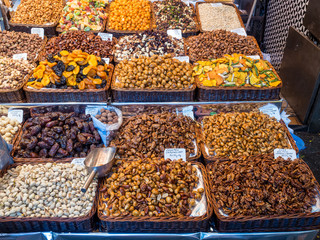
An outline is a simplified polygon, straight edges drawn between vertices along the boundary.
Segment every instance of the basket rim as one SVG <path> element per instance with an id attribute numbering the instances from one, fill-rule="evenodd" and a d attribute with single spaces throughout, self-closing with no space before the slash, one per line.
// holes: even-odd
<path id="1" fill-rule="evenodd" d="M 213 213 L 213 203 L 211 193 L 209 186 L 209 178 L 208 178 L 206 169 L 203 165 L 202 163 L 194 162 L 192 162 L 192 165 L 194 165 L 198 166 L 202 174 L 204 185 L 205 194 L 207 202 L 207 210 L 205 214 L 201 216 L 193 217 L 188 216 L 178 217 L 172 217 L 168 216 L 162 217 L 155 217 L 143 216 L 139 217 L 127 216 L 112 217 L 108 217 L 104 215 L 99 211 L 99 207 L 101 203 L 100 193 L 100 189 L 98 195 L 99 195 L 97 207 L 97 215 L 100 221 L 113 222 L 169 222 L 167 223 L 174 222 L 196 222 L 205 221 L 210 219 Z"/>
<path id="2" fill-rule="evenodd" d="M 0 94 L 4 93 L 8 93 L 17 92 L 23 89 L 24 86 L 27 82 L 33 71 L 34 70 L 30 70 L 29 73 L 24 76 L 24 80 L 22 82 L 18 87 L 11 89 L 0 89 Z"/>
<path id="3" fill-rule="evenodd" d="M 215 0 L 207 0 L 204 2 L 196 2 L 196 13 L 199 23 L 200 28 L 200 32 L 204 32 L 206 31 L 202 29 L 202 27 L 199 11 L 199 4 L 206 3 L 219 3 Z M 238 9 L 234 3 L 222 2 L 221 3 L 221 4 L 226 5 L 228 5 L 234 7 L 240 23 L 241 27 L 245 29 L 245 26 L 240 15 L 239 9 Z"/>
<path id="4" fill-rule="evenodd" d="M 213 203 L 214 212 L 216 215 L 219 221 L 228 222 L 237 222 L 241 223 L 249 221 L 269 220 L 282 219 L 304 218 L 311 217 L 320 217 L 320 212 L 308 213 L 297 213 L 281 215 L 276 215 L 254 216 L 234 216 L 230 217 L 221 215 L 217 206 L 217 199 L 212 189 L 210 189 L 212 201 Z M 298 159 L 307 169 L 309 173 L 313 178 L 315 180 L 315 184 L 318 191 L 320 190 L 320 186 L 318 182 L 315 178 L 309 166 L 302 159 L 298 158 Z M 212 163 L 214 162 L 208 163 L 206 167 L 208 175 L 210 186 L 213 186 L 210 184 L 214 181 L 213 180 L 209 173 L 213 168 L 214 163 Z M 257 155 L 253 157 L 257 157 L 262 156 L 264 155 Z M 226 160 L 220 159 L 217 161 L 224 161 Z M 281 229 L 281 227 L 277 228 L 272 228 L 275 229 Z"/>

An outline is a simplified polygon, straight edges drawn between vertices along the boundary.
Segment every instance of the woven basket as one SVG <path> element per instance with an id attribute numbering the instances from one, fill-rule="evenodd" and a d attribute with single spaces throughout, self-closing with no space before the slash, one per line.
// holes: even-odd
<path id="1" fill-rule="evenodd" d="M 255 87 L 223 87 L 225 86 L 210 87 L 204 86 L 200 84 L 197 77 L 195 79 L 197 87 L 197 100 L 202 101 L 252 101 L 273 100 L 277 100 L 281 98 L 279 96 L 282 85 L 282 81 L 279 86 L 273 87 L 263 87 L 259 88 Z M 268 64 L 269 66 L 279 79 L 281 79 L 273 67 L 269 62 Z"/>
<path id="2" fill-rule="evenodd" d="M 109 95 L 108 91 L 110 87 L 110 84 L 114 67 L 112 64 L 110 64 L 111 68 L 108 79 L 107 78 L 107 83 L 104 89 L 86 89 L 82 90 L 74 89 L 53 89 L 55 90 L 50 89 L 46 90 L 29 88 L 25 83 L 23 88 L 26 94 L 27 102 L 106 102 Z"/>
<path id="3" fill-rule="evenodd" d="M 197 141 L 200 142 L 201 147 L 201 151 L 206 163 L 208 163 L 219 160 L 228 160 L 229 158 L 228 156 L 224 157 L 209 155 L 208 155 L 206 151 L 206 147 L 204 139 L 204 136 L 202 135 L 203 131 L 199 131 L 199 133 L 197 136 L 201 138 Z M 280 122 L 285 133 L 292 147 L 295 151 L 297 154 L 299 151 L 299 150 L 297 146 L 288 129 L 282 119 Z M 203 118 L 199 118 L 199 121 L 202 122 Z M 270 153 L 266 155 L 273 155 L 273 153 Z"/>
<path id="4" fill-rule="evenodd" d="M 213 207 L 209 189 L 209 185 L 207 176 L 206 171 L 202 164 L 198 163 L 193 164 L 198 166 L 202 173 L 204 183 L 204 187 L 207 200 L 207 212 L 203 216 L 197 217 L 151 217 L 147 216 L 139 217 L 128 216 L 124 217 L 123 216 L 115 217 L 108 217 L 98 212 L 98 216 L 100 220 L 100 231 L 119 232 L 123 233 L 128 232 L 147 232 L 151 233 L 158 232 L 174 233 L 191 232 L 196 232 L 207 231 L 209 227 L 209 219 L 211 218 L 212 212 Z M 99 193 L 98 205 L 103 204 Z"/>
<path id="5" fill-rule="evenodd" d="M 283 232 L 292 231 L 298 231 L 320 229 L 320 212 L 310 213 L 302 213 L 283 215 L 259 216 L 237 216 L 229 217 L 221 215 L 217 206 L 218 199 L 211 190 L 214 211 L 215 215 L 214 216 L 215 226 L 218 231 L 225 232 L 266 232 L 285 231 Z M 210 186 L 212 186 L 212 179 L 210 176 L 209 171 L 214 171 L 213 167 L 213 163 L 207 165 L 207 169 Z M 311 175 L 315 178 L 311 170 L 305 162 L 301 160 L 301 161 L 305 166 L 308 170 L 310 175 Z M 315 180 L 318 191 L 320 190 L 320 187 L 317 181 Z"/>
<path id="6" fill-rule="evenodd" d="M 205 2 L 197 2 L 196 5 L 196 13 L 199 23 L 200 27 L 200 31 L 202 32 L 206 32 L 202 29 L 201 18 L 200 20 L 199 9 L 199 4 L 206 3 L 215 3 L 218 1 L 212 0 L 208 0 Z M 222 4 L 232 6 L 235 8 L 236 12 L 237 15 L 242 28 L 246 29 L 245 28 L 245 26 L 240 15 L 240 13 L 237 7 L 232 3 L 227 3 L 223 2 Z"/>
<path id="7" fill-rule="evenodd" d="M 196 25 L 196 29 L 194 30 L 187 30 L 183 32 L 183 29 L 182 32 L 182 36 L 185 37 L 196 35 L 198 34 L 200 30 L 200 25 L 197 16 L 195 12 L 195 8 L 192 3 L 191 5 L 190 3 L 190 7 L 192 8 L 193 13 L 195 13 L 194 22 L 195 20 Z M 151 4 L 152 10 L 154 14 L 154 22 L 156 26 L 156 17 L 154 4 L 159 3 L 161 3 L 161 1 L 156 1 Z M 159 31 L 157 27 L 153 29 L 155 30 L 153 31 Z M 168 28 L 167 30 L 169 30 Z"/>
<path id="8" fill-rule="evenodd" d="M 89 214 L 85 216 L 74 218 L 44 217 L 40 218 L 24 217 L 19 218 L 13 217 L 0 217 L 0 232 L 12 233 L 49 231 L 60 232 L 90 232 L 94 230 L 94 225 L 93 216 L 95 215 L 98 195 L 98 188 L 97 190 L 93 206 Z M 2 171 L 0 169 L 0 178 L 7 172 L 7 170 L 18 166 L 23 164 L 12 164 Z M 31 164 L 36 164 L 35 162 Z"/>

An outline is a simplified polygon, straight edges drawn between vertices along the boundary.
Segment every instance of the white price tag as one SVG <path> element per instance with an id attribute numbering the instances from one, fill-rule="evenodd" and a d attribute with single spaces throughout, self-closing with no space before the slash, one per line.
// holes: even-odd
<path id="1" fill-rule="evenodd" d="M 187 0 L 182 1 L 188 6 L 190 6 L 190 2 Z"/>
<path id="2" fill-rule="evenodd" d="M 193 106 L 190 106 L 182 108 L 182 112 L 184 116 L 188 116 L 192 118 L 194 121 L 194 117 Z"/>
<path id="3" fill-rule="evenodd" d="M 214 7 L 220 7 L 224 5 L 221 3 L 211 3 L 211 6 Z"/>
<path id="4" fill-rule="evenodd" d="M 99 109 L 99 107 L 86 107 L 85 112 L 85 114 L 96 115 L 98 113 Z"/>
<path id="5" fill-rule="evenodd" d="M 98 33 L 98 37 L 99 35 L 103 41 L 112 41 L 113 35 L 114 34 L 104 33 Z"/>
<path id="6" fill-rule="evenodd" d="M 183 159 L 181 160 L 186 161 L 186 149 L 182 148 L 167 148 L 166 150 L 165 148 L 164 154 L 164 158 L 167 159 L 174 160 Z"/>
<path id="7" fill-rule="evenodd" d="M 21 53 L 19 54 L 15 54 L 11 57 L 14 59 L 17 60 L 23 59 L 21 60 L 27 60 L 27 53 Z"/>
<path id="8" fill-rule="evenodd" d="M 179 56 L 177 57 L 173 57 L 176 59 L 182 62 L 184 62 L 184 61 L 188 63 L 189 63 L 189 56 Z"/>
<path id="9" fill-rule="evenodd" d="M 109 64 L 110 63 L 110 59 L 108 58 L 101 58 L 106 62 L 104 63 Z"/>
<path id="10" fill-rule="evenodd" d="M 253 55 L 249 56 L 246 57 L 249 57 L 255 60 L 260 59 L 260 56 L 258 55 Z"/>
<path id="11" fill-rule="evenodd" d="M 180 29 L 169 29 L 171 30 L 167 30 L 167 34 L 172 37 L 174 37 L 172 38 L 182 39 L 182 33 Z"/>
<path id="12" fill-rule="evenodd" d="M 44 29 L 42 28 L 31 28 L 31 34 L 38 34 L 43 40 L 44 36 Z"/>
<path id="13" fill-rule="evenodd" d="M 270 104 L 270 103 L 266 105 L 260 108 L 259 107 L 260 112 L 261 112 L 270 116 L 270 117 L 274 117 L 278 120 L 276 121 L 280 121 L 281 117 L 280 116 L 280 112 L 278 108 L 274 104 Z"/>
<path id="14" fill-rule="evenodd" d="M 24 122 L 23 121 L 23 110 L 11 110 L 9 109 L 8 113 L 8 117 L 11 119 L 15 119 L 20 123 Z"/>
<path id="15" fill-rule="evenodd" d="M 239 28 L 231 30 L 231 32 L 236 33 L 241 36 L 247 36 L 246 30 L 243 28 Z"/>
<path id="16" fill-rule="evenodd" d="M 85 166 L 84 165 L 85 158 L 76 158 L 74 159 L 73 159 L 71 163 L 77 165 Z"/>
<path id="17" fill-rule="evenodd" d="M 289 159 L 293 160 L 297 159 L 296 152 L 294 149 L 275 149 L 274 152 L 274 157 L 275 159 L 279 157 L 281 157 L 286 160 Z"/>

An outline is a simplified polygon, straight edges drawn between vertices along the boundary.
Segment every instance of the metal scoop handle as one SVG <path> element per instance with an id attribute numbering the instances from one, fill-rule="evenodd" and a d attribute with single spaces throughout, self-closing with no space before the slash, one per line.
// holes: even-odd
<path id="1" fill-rule="evenodd" d="M 85 193 L 89 187 L 97 173 L 96 169 L 93 169 L 91 172 L 84 185 L 81 189 L 82 192 Z"/>

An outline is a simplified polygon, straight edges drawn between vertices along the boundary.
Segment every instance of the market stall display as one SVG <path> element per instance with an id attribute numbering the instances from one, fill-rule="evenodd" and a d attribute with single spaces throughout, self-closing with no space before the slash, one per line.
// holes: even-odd
<path id="1" fill-rule="evenodd" d="M 180 0 L 167 0 L 165 1 L 154 1 L 152 5 L 155 19 L 155 24 L 156 26 L 154 30 L 162 31 L 165 32 L 170 29 L 180 29 L 184 36 L 197 34 L 199 31 L 199 26 L 194 7 L 192 4 L 187 4 Z"/>
<path id="2" fill-rule="evenodd" d="M 0 119 L 0 134 L 5 141 L 10 144 L 12 144 L 15 136 L 18 132 L 18 131 L 21 126 L 19 122 L 15 119 L 10 119 L 10 118 L 5 116 L 1 116 Z"/>
<path id="3" fill-rule="evenodd" d="M 192 65 L 189 63 L 180 61 L 171 57 L 171 55 L 160 56 L 154 55 L 151 57 L 139 57 L 138 59 L 126 60 L 121 61 L 115 68 L 111 86 L 114 100 L 122 102 L 139 101 L 143 102 L 146 101 L 156 102 L 163 101 L 192 101 L 194 97 L 195 83 L 192 73 Z M 138 80 L 136 77 L 137 74 Z"/>
<path id="4" fill-rule="evenodd" d="M 63 12 L 62 16 L 59 21 L 57 28 L 57 32 L 63 32 L 71 30 L 80 30 L 98 32 L 103 32 L 104 30 L 107 17 L 106 9 L 108 2 L 107 0 L 68 0 L 65 7 L 63 8 Z"/>
<path id="5" fill-rule="evenodd" d="M 242 54 L 234 54 L 232 55 L 225 55 L 224 57 L 209 61 L 199 61 L 195 63 L 192 74 L 195 78 L 198 89 L 198 99 L 202 101 L 220 101 L 227 100 L 231 101 L 240 100 L 271 100 L 278 99 L 282 85 L 282 81 L 269 62 L 259 59 L 253 59 Z"/>
<path id="6" fill-rule="evenodd" d="M 204 168 L 201 164 L 193 163 L 188 163 L 181 160 L 173 161 L 169 159 L 152 159 L 148 159 L 125 162 L 115 169 L 112 174 L 103 180 L 102 184 L 99 190 L 98 211 L 98 215 L 101 221 L 102 229 L 111 232 L 155 232 L 159 231 L 164 232 L 170 231 L 178 232 L 199 231 L 202 229 L 207 229 L 211 207 L 209 193 L 206 189 L 207 185 L 206 173 Z M 184 228 L 185 224 L 188 224 L 188 229 Z M 145 227 L 147 222 L 150 227 Z"/>
<path id="7" fill-rule="evenodd" d="M 120 38 L 114 49 L 114 58 L 115 62 L 119 62 L 126 59 L 129 60 L 143 56 L 150 57 L 154 55 L 158 55 L 162 56 L 168 54 L 174 57 L 179 56 L 185 56 L 184 45 L 183 40 L 177 39 L 170 36 L 163 32 L 144 31 L 144 32 L 132 35 L 124 36 Z"/>
<path id="8" fill-rule="evenodd" d="M 284 230 L 307 229 L 313 226 L 319 221 L 320 213 L 320 209 L 316 204 L 319 200 L 319 186 L 307 164 L 300 159 L 290 160 L 285 160 L 280 157 L 275 159 L 271 156 L 256 156 L 256 157 L 233 159 L 226 161 L 222 160 L 218 160 L 207 166 L 211 187 L 214 204 L 214 210 L 217 217 L 216 222 L 217 228 L 221 231 L 243 232 L 244 231 L 272 231 L 275 227 L 279 231 Z"/>

